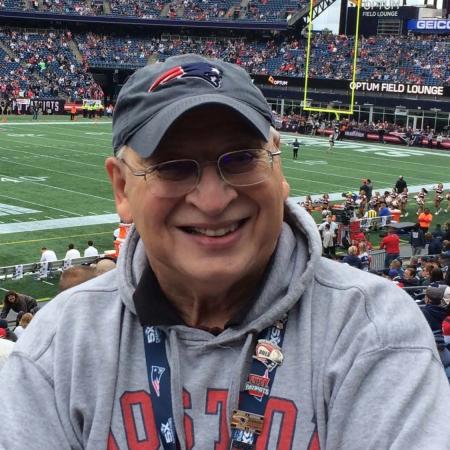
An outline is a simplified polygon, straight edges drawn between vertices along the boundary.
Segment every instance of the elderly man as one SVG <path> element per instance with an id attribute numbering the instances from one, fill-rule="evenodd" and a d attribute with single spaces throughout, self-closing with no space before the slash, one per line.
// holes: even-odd
<path id="1" fill-rule="evenodd" d="M 416 305 L 393 283 L 321 257 L 321 241 L 313 219 L 288 198 L 288 186 L 281 170 L 279 134 L 271 127 L 271 109 L 244 70 L 231 64 L 187 54 L 138 70 L 122 88 L 116 105 L 113 124 L 114 155 L 105 162 L 113 186 L 117 210 L 123 220 L 134 224 L 121 251 L 118 268 L 58 296 L 33 320 L 0 375 L 0 448 L 11 450 L 30 448 L 30 432 L 35 449 L 256 449 L 445 449 L 450 441 L 450 390 L 428 325 Z"/>

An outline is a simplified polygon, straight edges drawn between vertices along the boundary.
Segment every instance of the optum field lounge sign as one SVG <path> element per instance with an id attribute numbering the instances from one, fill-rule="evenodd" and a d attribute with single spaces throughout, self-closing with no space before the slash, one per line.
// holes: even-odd
<path id="1" fill-rule="evenodd" d="M 355 87 L 357 91 L 384 93 L 411 94 L 409 95 L 423 95 L 444 96 L 444 86 L 438 86 L 420 85 L 412 84 L 394 83 L 380 82 L 365 82 L 359 81 L 354 83 L 350 83 L 351 88 Z"/>

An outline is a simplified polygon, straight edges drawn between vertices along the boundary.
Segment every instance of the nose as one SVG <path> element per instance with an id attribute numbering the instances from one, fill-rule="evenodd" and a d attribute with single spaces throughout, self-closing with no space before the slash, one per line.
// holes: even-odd
<path id="1" fill-rule="evenodd" d="M 186 195 L 186 201 L 190 203 L 205 213 L 211 216 L 216 216 L 221 214 L 226 208 L 238 195 L 238 193 L 234 187 L 228 184 L 221 178 L 216 165 L 205 164 L 202 169 L 201 177 L 198 184 L 195 189 Z"/>

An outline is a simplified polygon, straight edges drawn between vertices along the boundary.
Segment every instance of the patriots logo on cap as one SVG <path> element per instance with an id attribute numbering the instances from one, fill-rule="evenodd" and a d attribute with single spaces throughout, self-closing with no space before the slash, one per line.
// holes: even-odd
<path id="1" fill-rule="evenodd" d="M 220 88 L 222 81 L 222 71 L 211 64 L 203 62 L 197 62 L 188 64 L 177 66 L 164 73 L 153 82 L 148 91 L 149 92 L 155 91 L 158 87 L 167 83 L 172 80 L 182 78 L 200 78 L 207 82 L 216 88 Z"/>

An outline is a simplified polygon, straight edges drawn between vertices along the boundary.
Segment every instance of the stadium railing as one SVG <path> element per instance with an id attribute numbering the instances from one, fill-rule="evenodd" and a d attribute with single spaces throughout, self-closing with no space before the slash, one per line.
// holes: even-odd
<path id="1" fill-rule="evenodd" d="M 55 273 L 55 272 L 64 270 L 72 266 L 91 263 L 97 260 L 100 255 L 98 256 L 76 258 L 71 260 L 59 260 L 52 262 L 41 262 L 31 263 L 9 266 L 0 267 L 0 282 L 10 280 L 17 280 L 21 279 L 25 276 L 34 276 L 38 279 L 42 279 L 51 278 Z"/>

